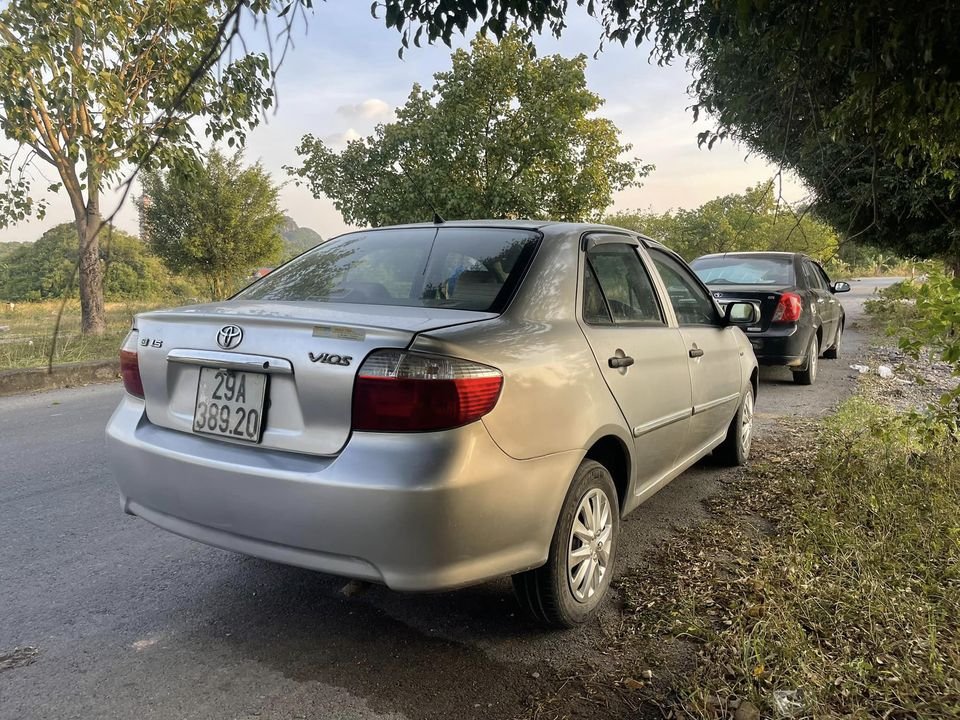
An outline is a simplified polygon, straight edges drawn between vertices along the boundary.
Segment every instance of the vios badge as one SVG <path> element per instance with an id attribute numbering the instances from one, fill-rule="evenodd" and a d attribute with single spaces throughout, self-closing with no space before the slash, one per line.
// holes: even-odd
<path id="1" fill-rule="evenodd" d="M 238 325 L 228 325 L 221 328 L 217 336 L 218 345 L 224 349 L 230 350 L 237 347 L 241 342 L 243 338 L 243 331 Z"/>

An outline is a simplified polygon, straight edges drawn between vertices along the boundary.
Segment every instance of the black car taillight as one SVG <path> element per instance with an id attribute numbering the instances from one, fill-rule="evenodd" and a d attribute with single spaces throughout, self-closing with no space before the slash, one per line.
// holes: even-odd
<path id="1" fill-rule="evenodd" d="M 802 297 L 796 293 L 786 292 L 781 295 L 772 319 L 773 323 L 786 322 L 795 322 L 799 320 L 802 312 Z"/>

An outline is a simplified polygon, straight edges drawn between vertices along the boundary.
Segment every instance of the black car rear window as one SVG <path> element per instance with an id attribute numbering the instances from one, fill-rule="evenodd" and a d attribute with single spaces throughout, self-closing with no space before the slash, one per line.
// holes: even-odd
<path id="1" fill-rule="evenodd" d="M 782 257 L 720 256 L 695 259 L 690 265 L 703 282 L 709 286 L 730 285 L 767 285 L 776 286 L 795 285 L 795 276 L 792 258 Z"/>
<path id="2" fill-rule="evenodd" d="M 497 228 L 449 228 L 418 227 L 377 230 L 348 234 L 327 242 L 300 256 L 238 294 L 239 300 L 306 301 L 446 308 L 464 310 L 500 312 L 506 306 L 520 282 L 539 240 L 539 234 L 532 231 Z"/>

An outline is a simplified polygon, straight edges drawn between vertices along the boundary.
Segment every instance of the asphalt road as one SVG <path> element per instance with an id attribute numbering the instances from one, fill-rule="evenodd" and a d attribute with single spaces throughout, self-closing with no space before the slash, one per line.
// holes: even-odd
<path id="1" fill-rule="evenodd" d="M 599 624 L 565 632 L 543 632 L 521 616 L 506 579 L 455 593 L 404 596 L 376 586 L 359 590 L 337 578 L 239 556 L 172 536 L 121 512 L 118 497 L 104 461 L 103 428 L 121 393 L 118 384 L 0 399 L 0 719 L 12 718 L 344 718 L 370 720 L 377 718 L 511 718 L 527 706 L 547 677 L 562 677 L 604 660 L 597 641 L 605 623 L 616 622 L 616 602 L 609 603 Z M 822 414 L 851 392 L 857 375 L 847 367 L 861 355 L 865 340 L 856 327 L 863 303 L 879 282 L 865 279 L 843 298 L 848 320 L 843 360 L 822 362 L 818 383 L 808 388 L 794 385 L 787 370 L 764 370 L 758 402 L 761 433 L 780 416 Z M 624 522 L 620 564 L 629 566 L 657 543 L 667 542 L 675 528 L 702 516 L 702 501 L 716 491 L 717 469 L 705 462 L 681 476 Z M 5 668 L 1 656 L 19 645 L 37 648 L 33 663 Z"/>

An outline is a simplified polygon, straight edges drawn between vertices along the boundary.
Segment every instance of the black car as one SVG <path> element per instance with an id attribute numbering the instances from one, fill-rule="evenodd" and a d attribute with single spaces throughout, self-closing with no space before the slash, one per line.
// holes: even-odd
<path id="1" fill-rule="evenodd" d="M 706 255 L 696 259 L 690 265 L 709 288 L 721 306 L 740 300 L 747 300 L 759 305 L 761 319 L 756 325 L 745 328 L 759 362 L 766 365 L 786 366 L 792 370 L 795 382 L 806 385 L 815 382 L 819 357 L 838 359 L 845 319 L 844 310 L 834 294 L 850 291 L 849 284 L 841 281 L 832 283 L 824 270 L 817 262 L 802 254 L 781 252 L 737 252 Z"/>

